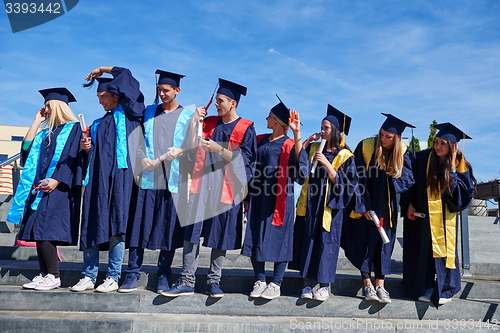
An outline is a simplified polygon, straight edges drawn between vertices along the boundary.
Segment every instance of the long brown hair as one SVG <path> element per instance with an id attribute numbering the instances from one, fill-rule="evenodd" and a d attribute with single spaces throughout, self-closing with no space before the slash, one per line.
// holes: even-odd
<path id="1" fill-rule="evenodd" d="M 328 147 L 332 152 L 336 150 L 336 149 L 340 150 L 340 146 L 341 138 L 341 133 L 331 122 L 327 120 L 330 124 L 332 129 L 331 134 L 331 136 L 328 143 Z M 350 150 L 346 143 L 343 148 Z"/>
<path id="2" fill-rule="evenodd" d="M 426 181 L 427 188 L 430 188 L 431 194 L 436 195 L 442 195 L 447 192 L 451 194 L 454 186 L 453 179 L 451 175 L 452 168 L 457 167 L 452 164 L 452 151 L 454 143 L 446 139 L 449 150 L 448 153 L 445 157 L 444 162 L 440 165 L 439 159 L 433 147 L 431 149 L 429 167 L 427 172 Z M 470 173 L 471 178 L 475 185 L 476 180 L 472 172 L 472 167 L 466 159 L 465 164 Z M 464 157 L 461 151 L 457 151 L 456 162 L 458 165 Z"/>
<path id="3" fill-rule="evenodd" d="M 376 138 L 374 157 L 375 165 L 386 172 L 390 176 L 394 178 L 398 178 L 401 176 L 404 162 L 404 153 L 402 150 L 402 144 L 400 135 L 395 134 L 394 144 L 392 150 L 388 153 L 384 153 L 380 138 L 380 131 Z"/>

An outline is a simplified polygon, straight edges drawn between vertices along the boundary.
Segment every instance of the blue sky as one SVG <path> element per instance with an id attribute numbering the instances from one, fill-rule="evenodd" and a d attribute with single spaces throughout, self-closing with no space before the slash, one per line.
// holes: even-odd
<path id="1" fill-rule="evenodd" d="M 390 113 L 416 126 L 414 133 L 425 149 L 431 121 L 452 122 L 474 139 L 465 142 L 465 152 L 480 182 L 500 177 L 500 157 L 498 145 L 500 118 L 500 1 L 428 0 L 401 0 L 237 1 L 105 1 L 85 0 L 65 15 L 43 25 L 13 34 L 4 11 L 0 17 L 0 124 L 28 126 L 43 102 L 37 91 L 44 88 L 67 86 L 79 101 L 71 106 L 76 114 L 83 113 L 88 122 L 104 113 L 93 92 L 81 87 L 85 76 L 97 66 L 120 66 L 129 68 L 140 82 L 148 104 L 153 102 L 155 91 L 155 69 L 160 69 L 184 74 L 179 102 L 184 105 L 207 103 L 219 77 L 248 86 L 248 95 L 241 98 L 238 115 L 255 121 L 258 134 L 266 132 L 265 119 L 270 108 L 277 103 L 275 93 L 288 105 L 301 113 L 303 138 L 317 131 L 329 103 L 354 118 L 347 142 L 353 150 L 360 140 L 376 133 L 385 118 L 380 113 Z M 216 113 L 213 105 L 208 114 Z M 407 129 L 403 136 L 412 135 Z"/>

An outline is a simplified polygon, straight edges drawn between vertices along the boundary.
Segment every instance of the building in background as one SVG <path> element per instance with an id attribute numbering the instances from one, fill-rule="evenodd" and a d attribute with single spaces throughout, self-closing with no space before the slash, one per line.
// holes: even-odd
<path id="1" fill-rule="evenodd" d="M 0 125 L 0 163 L 5 161 L 9 158 L 19 153 L 23 139 L 29 128 L 30 127 L 18 126 Z M 0 168 L 0 194 L 13 194 L 12 167 L 15 166 L 19 166 L 19 160 L 18 160 Z"/>

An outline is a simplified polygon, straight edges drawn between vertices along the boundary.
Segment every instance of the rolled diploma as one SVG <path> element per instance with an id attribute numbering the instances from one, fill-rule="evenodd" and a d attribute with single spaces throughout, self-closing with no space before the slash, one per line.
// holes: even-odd
<path id="1" fill-rule="evenodd" d="M 378 217 L 375 212 L 376 211 L 371 211 L 370 214 L 379 232 L 384 244 L 390 243 L 387 235 L 385 231 L 381 225 L 380 226 L 380 221 Z"/>
<path id="2" fill-rule="evenodd" d="M 166 159 L 167 155 L 170 151 L 170 148 L 169 151 L 166 153 L 165 153 L 156 159 L 154 161 L 155 164 L 158 165 L 162 163 Z"/>
<path id="3" fill-rule="evenodd" d="M 322 152 L 326 143 L 326 140 L 322 139 L 321 144 L 320 142 L 320 147 L 318 151 L 318 152 Z M 316 166 L 317 168 L 318 161 L 314 161 L 311 171 L 311 174 L 314 174 L 315 172 Z"/>
<path id="4" fill-rule="evenodd" d="M 33 189 L 32 190 L 32 194 L 34 195 L 40 190 L 41 186 L 47 185 L 49 181 L 46 179 L 44 179 L 39 185 L 35 185 Z"/>
<path id="5" fill-rule="evenodd" d="M 426 216 L 426 214 L 425 213 L 415 212 L 412 214 L 416 217 L 421 218 L 425 218 Z"/>
<path id="6" fill-rule="evenodd" d="M 197 127 L 197 137 L 201 138 L 203 135 L 203 125 L 204 123 L 202 118 L 201 120 L 200 118 L 199 123 Z"/>
<path id="7" fill-rule="evenodd" d="M 78 116 L 81 128 L 83 138 L 84 138 L 88 136 L 87 131 L 87 127 L 85 121 L 84 116 L 83 114 L 79 114 Z"/>

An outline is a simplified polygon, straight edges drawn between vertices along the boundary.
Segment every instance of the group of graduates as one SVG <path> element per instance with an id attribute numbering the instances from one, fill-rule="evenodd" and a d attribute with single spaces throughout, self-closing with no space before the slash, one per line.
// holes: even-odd
<path id="1" fill-rule="evenodd" d="M 216 298 L 224 296 L 220 283 L 226 251 L 240 249 L 242 254 L 251 258 L 256 280 L 249 297 L 278 298 L 286 268 L 298 270 L 304 281 L 301 298 L 323 301 L 329 297 L 329 285 L 335 281 L 338 254 L 341 245 L 347 257 L 362 275 L 364 299 L 384 303 L 392 302 L 383 280 L 391 271 L 391 257 L 394 245 L 399 211 L 404 219 L 403 282 L 411 298 L 442 305 L 460 290 L 460 273 L 457 255 L 455 214 L 468 206 L 472 198 L 475 182 L 471 167 L 457 147 L 458 141 L 469 137 L 451 123 L 439 124 L 433 148 L 413 154 L 401 140 L 404 129 L 412 126 L 388 113 L 376 136 L 361 140 L 353 153 L 345 143 L 352 119 L 329 104 L 319 132 L 302 141 L 300 115 L 281 101 L 271 109 L 266 120 L 270 134 L 256 135 L 253 122 L 237 116 L 237 107 L 247 88 L 221 78 L 208 106 L 192 109 L 179 105 L 177 97 L 183 75 L 157 70 L 157 97 L 154 104 L 146 107 L 138 82 L 127 68 L 100 67 L 87 74 L 88 87 L 97 82 L 97 96 L 106 113 L 88 128 L 81 127 L 68 104 L 77 100 L 66 88 L 40 90 L 46 104 L 37 114 L 22 144 L 21 159 L 24 168 L 7 221 L 21 224 L 18 239 L 36 242 L 41 273 L 22 286 L 27 289 L 48 290 L 61 286 L 57 252 L 57 245 L 79 245 L 83 253 L 82 279 L 70 289 L 76 292 L 95 289 L 100 251 L 109 251 L 109 262 L 105 280 L 95 290 L 101 292 L 130 292 L 137 289 L 145 249 L 158 250 L 157 292 L 167 297 L 193 294 L 201 244 L 211 249 L 210 266 L 207 277 L 207 293 Z M 182 247 L 182 270 L 180 278 L 171 286 L 168 281 L 175 250 Z M 118 285 L 125 248 L 130 250 L 124 283 Z M 265 262 L 274 262 L 272 282 L 266 283 Z M 206 116 L 213 97 L 218 116 Z M 302 185 L 300 196 L 295 201 L 294 182 Z M 102 73 L 110 73 L 113 77 L 103 78 Z M 294 138 L 287 137 L 288 129 Z"/>

